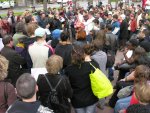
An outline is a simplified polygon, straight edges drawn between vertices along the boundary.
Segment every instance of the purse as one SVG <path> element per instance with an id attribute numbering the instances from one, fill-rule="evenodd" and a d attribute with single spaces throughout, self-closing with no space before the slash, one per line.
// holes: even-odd
<path id="1" fill-rule="evenodd" d="M 96 70 L 93 72 L 91 72 L 90 77 L 91 87 L 94 95 L 100 99 L 104 98 L 112 94 L 113 92 L 113 87 L 111 83 L 104 73 L 99 69 L 94 66 L 90 63 L 90 65 Z"/>
<path id="2" fill-rule="evenodd" d="M 127 97 L 131 95 L 133 91 L 133 85 L 129 86 L 127 86 L 123 88 L 118 92 L 117 96 L 119 99 Z"/>

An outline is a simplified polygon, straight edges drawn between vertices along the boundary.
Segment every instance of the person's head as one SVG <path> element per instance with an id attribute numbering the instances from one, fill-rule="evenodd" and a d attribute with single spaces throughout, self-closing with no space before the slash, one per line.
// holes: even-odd
<path id="1" fill-rule="evenodd" d="M 101 22 L 100 24 L 100 28 L 101 30 L 105 30 L 106 26 L 105 23 Z"/>
<path id="2" fill-rule="evenodd" d="M 32 8 L 32 11 L 35 11 L 35 6 L 30 7 Z"/>
<path id="3" fill-rule="evenodd" d="M 7 16 L 10 17 L 14 15 L 14 13 L 12 9 L 9 9 L 7 13 Z"/>
<path id="4" fill-rule="evenodd" d="M 141 30 L 138 35 L 138 39 L 143 40 L 144 38 L 149 36 L 150 35 L 150 31 L 147 29 L 145 28 Z"/>
<path id="5" fill-rule="evenodd" d="M 135 15 L 134 14 L 130 14 L 130 18 L 132 21 L 135 17 Z"/>
<path id="6" fill-rule="evenodd" d="M 145 105 L 139 104 L 134 104 L 130 106 L 129 106 L 126 111 L 126 113 L 150 113 L 149 109 L 147 109 Z"/>
<path id="7" fill-rule="evenodd" d="M 85 46 L 84 44 L 83 51 L 84 49 L 84 54 L 87 55 L 91 55 L 93 53 L 94 49 L 92 45 L 93 44 L 86 44 Z"/>
<path id="8" fill-rule="evenodd" d="M 125 20 L 125 15 L 123 14 L 122 13 L 119 17 L 120 22 L 121 21 Z"/>
<path id="9" fill-rule="evenodd" d="M 43 20 L 46 16 L 46 15 L 44 11 L 42 11 L 40 12 L 40 16 Z"/>
<path id="10" fill-rule="evenodd" d="M 137 6 L 137 9 L 140 9 L 141 7 L 141 5 L 139 3 Z"/>
<path id="11" fill-rule="evenodd" d="M 107 24 L 106 27 L 106 31 L 112 31 L 112 25 L 111 24 Z"/>
<path id="12" fill-rule="evenodd" d="M 93 11 L 89 11 L 91 12 L 88 12 L 88 16 L 90 20 L 92 18 L 94 14 L 93 15 Z"/>
<path id="13" fill-rule="evenodd" d="M 73 7 L 69 7 L 69 9 L 68 7 L 69 11 L 73 11 Z"/>
<path id="14" fill-rule="evenodd" d="M 13 47 L 13 40 L 11 35 L 5 35 L 2 39 L 2 41 L 5 47 L 6 46 Z"/>
<path id="15" fill-rule="evenodd" d="M 15 27 L 16 28 L 16 32 L 19 33 L 25 33 L 25 24 L 22 22 L 18 22 Z"/>
<path id="16" fill-rule="evenodd" d="M 128 49 L 130 50 L 134 50 L 139 44 L 138 40 L 136 39 L 130 39 L 126 44 Z"/>
<path id="17" fill-rule="evenodd" d="M 22 15 L 22 17 L 30 16 L 31 14 L 29 10 L 25 10 Z"/>
<path id="18" fill-rule="evenodd" d="M 4 80 L 7 76 L 8 63 L 9 63 L 7 59 L 1 55 L 0 56 L 0 81 Z"/>
<path id="19" fill-rule="evenodd" d="M 112 12 L 108 12 L 108 19 L 112 19 Z"/>
<path id="20" fill-rule="evenodd" d="M 116 14 L 114 15 L 113 16 L 113 21 L 117 21 L 118 19 L 118 15 Z"/>
<path id="21" fill-rule="evenodd" d="M 53 55 L 50 57 L 49 58 L 46 62 L 46 68 L 48 72 L 49 73 L 54 75 L 59 73 L 58 72 L 62 69 L 63 65 L 63 61 L 62 57 L 61 57 L 57 55 Z"/>
<path id="22" fill-rule="evenodd" d="M 32 22 L 32 15 L 28 15 L 30 16 L 26 16 L 25 19 L 25 23 L 27 24 Z"/>
<path id="23" fill-rule="evenodd" d="M 27 32 L 30 37 L 33 36 L 35 31 L 38 27 L 39 26 L 35 23 L 31 23 L 27 25 Z"/>
<path id="24" fill-rule="evenodd" d="M 135 76 L 134 83 L 145 82 L 145 81 L 150 80 L 150 68 L 148 66 L 144 65 L 140 65 L 135 68 L 134 78 Z"/>
<path id="25" fill-rule="evenodd" d="M 72 56 L 72 64 L 77 65 L 79 65 L 84 62 L 84 51 L 82 47 L 77 45 L 73 45 L 72 53 L 71 58 Z"/>
<path id="26" fill-rule="evenodd" d="M 31 75 L 32 74 L 26 73 L 25 73 L 21 75 L 18 79 L 16 83 L 16 85 L 17 95 L 22 99 L 29 99 L 33 98 L 33 95 L 34 97 L 38 89 L 36 85 L 36 81 L 35 80 Z"/>
<path id="27" fill-rule="evenodd" d="M 60 36 L 61 41 L 67 41 L 69 37 L 68 33 L 66 32 L 62 32 Z"/>
<path id="28" fill-rule="evenodd" d="M 134 87 L 135 94 L 137 99 L 138 99 L 141 104 L 143 103 L 144 104 L 150 104 L 150 81 L 143 81 L 145 82 L 140 82 L 135 84 Z"/>
<path id="29" fill-rule="evenodd" d="M 95 39 L 92 43 L 93 49 L 96 51 L 102 50 L 103 48 L 103 41 L 102 43 L 99 39 Z"/>
<path id="30" fill-rule="evenodd" d="M 104 14 L 104 18 L 107 19 L 108 17 L 108 13 L 106 11 Z"/>
<path id="31" fill-rule="evenodd" d="M 97 19 L 93 20 L 93 21 L 95 25 L 99 25 L 99 21 L 100 20 Z"/>
<path id="32" fill-rule="evenodd" d="M 140 46 L 144 48 L 146 52 L 150 52 L 150 42 L 146 41 L 142 41 L 140 44 Z"/>
<path id="33" fill-rule="evenodd" d="M 37 41 L 41 39 L 44 40 L 46 39 L 46 34 L 45 29 L 44 29 L 40 27 L 35 30 L 34 34 L 36 37 Z"/>
<path id="34" fill-rule="evenodd" d="M 142 56 L 146 55 L 146 53 L 145 49 L 140 46 L 138 46 L 137 48 L 136 46 L 133 56 L 134 61 L 136 61 Z"/>

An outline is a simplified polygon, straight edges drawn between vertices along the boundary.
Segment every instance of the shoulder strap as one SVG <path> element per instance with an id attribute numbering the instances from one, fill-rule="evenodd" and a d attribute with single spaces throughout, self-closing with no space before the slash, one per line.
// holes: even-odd
<path id="1" fill-rule="evenodd" d="M 90 65 L 96 70 L 96 68 L 90 61 Z"/>
<path id="2" fill-rule="evenodd" d="M 4 92 L 5 102 L 7 103 L 8 96 L 7 91 L 7 83 L 4 83 Z"/>
<path id="3" fill-rule="evenodd" d="M 45 46 L 49 48 L 51 50 L 52 54 L 54 54 L 54 50 L 50 45 L 46 44 Z"/>
<path id="4" fill-rule="evenodd" d="M 52 86 L 46 75 L 44 75 L 45 78 L 51 90 L 56 89 L 60 83 L 62 79 L 61 77 L 60 79 L 54 88 Z"/>

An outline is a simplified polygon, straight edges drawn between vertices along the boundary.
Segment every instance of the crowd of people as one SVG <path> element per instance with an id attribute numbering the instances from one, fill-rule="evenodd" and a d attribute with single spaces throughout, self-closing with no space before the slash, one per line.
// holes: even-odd
<path id="1" fill-rule="evenodd" d="M 140 4 L 136 6 L 133 4 L 130 6 L 123 3 L 119 3 L 116 8 L 112 8 L 110 3 L 105 6 L 101 3 L 95 7 L 89 4 L 87 8 L 81 7 L 74 8 L 70 5 L 67 9 L 63 8 L 50 8 L 46 11 L 41 10 L 37 11 L 35 7 L 32 7 L 32 10 L 25 10 L 22 15 L 16 16 L 11 8 L 8 10 L 7 17 L 0 17 L 0 98 L 0 113 L 12 113 L 16 112 L 31 113 L 71 113 L 71 108 L 73 107 L 76 113 L 96 113 L 96 108 L 104 109 L 105 105 L 109 106 L 114 109 L 114 113 L 150 113 L 150 34 L 150 10 L 147 8 L 142 8 Z M 93 94 L 89 74 L 95 70 L 91 65 L 91 64 L 102 71 L 107 76 L 110 81 L 114 81 L 114 76 L 117 76 L 117 81 L 114 87 L 114 92 L 108 103 L 105 101 L 106 97 L 100 100 Z M 46 74 L 40 73 L 37 79 L 31 74 L 31 70 L 36 68 L 37 69 L 45 68 L 48 72 Z M 119 62 L 115 62 L 115 58 L 118 51 L 122 52 L 124 58 Z M 150 6 L 149 0 L 147 0 L 146 7 Z M 118 75 L 113 74 L 115 70 L 119 71 Z"/>

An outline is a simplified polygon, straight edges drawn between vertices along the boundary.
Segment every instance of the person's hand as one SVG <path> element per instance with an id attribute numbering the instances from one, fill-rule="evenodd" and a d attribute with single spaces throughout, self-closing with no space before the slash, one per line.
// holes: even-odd
<path id="1" fill-rule="evenodd" d="M 125 56 L 128 51 L 128 48 L 125 48 L 123 53 Z"/>
<path id="2" fill-rule="evenodd" d="M 126 110 L 120 110 L 119 113 L 125 113 Z"/>
<path id="3" fill-rule="evenodd" d="M 121 81 L 125 81 L 125 77 L 124 79 L 119 80 Z"/>

